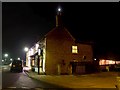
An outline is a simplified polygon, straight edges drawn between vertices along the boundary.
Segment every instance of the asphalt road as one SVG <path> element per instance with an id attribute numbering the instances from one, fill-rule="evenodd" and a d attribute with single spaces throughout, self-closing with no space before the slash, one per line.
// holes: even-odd
<path id="1" fill-rule="evenodd" d="M 17 89 L 21 89 L 19 90 L 23 89 L 26 90 L 24 89 L 28 89 L 35 90 L 33 89 L 37 90 L 35 89 L 39 90 L 48 89 L 48 88 L 53 89 L 51 88 L 55 89 L 60 87 L 54 85 L 39 81 L 28 77 L 26 73 L 24 71 L 20 73 L 16 72 L 10 72 L 9 66 L 3 66 L 2 71 L 2 89 L 4 90 L 9 89 L 7 90 L 11 89 L 12 90 L 16 88 Z"/>
<path id="2" fill-rule="evenodd" d="M 7 66 L 2 66 L 2 90 L 118 90 L 118 88 L 102 88 L 104 89 L 98 88 L 79 88 L 81 89 L 75 88 L 77 89 L 69 88 L 70 89 L 66 88 L 62 88 L 58 86 L 51 84 L 36 80 L 37 79 L 33 79 L 29 77 L 28 76 L 25 72 L 17 73 L 18 72 L 14 73 L 16 72 L 10 72 L 10 70 L 9 66 L 5 65 Z M 107 83 L 107 82 L 108 81 L 104 82 Z M 77 83 L 76 80 L 75 82 Z"/>

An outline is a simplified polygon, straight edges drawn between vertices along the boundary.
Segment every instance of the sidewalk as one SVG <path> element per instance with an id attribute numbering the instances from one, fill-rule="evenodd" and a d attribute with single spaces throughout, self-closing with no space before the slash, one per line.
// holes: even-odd
<path id="1" fill-rule="evenodd" d="M 33 72 L 25 72 L 27 73 L 29 77 L 39 80 L 49 83 L 61 86 L 61 87 L 70 88 L 116 88 L 116 86 L 118 83 L 119 80 L 120 82 L 120 78 L 118 77 L 118 73 L 114 72 L 104 72 L 95 74 L 79 75 L 38 75 L 37 73 Z"/>

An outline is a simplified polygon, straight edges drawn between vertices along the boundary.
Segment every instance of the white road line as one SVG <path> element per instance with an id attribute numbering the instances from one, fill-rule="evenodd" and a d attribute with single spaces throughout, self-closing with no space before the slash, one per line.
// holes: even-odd
<path id="1" fill-rule="evenodd" d="M 27 87 L 23 87 L 21 88 L 30 89 Z"/>

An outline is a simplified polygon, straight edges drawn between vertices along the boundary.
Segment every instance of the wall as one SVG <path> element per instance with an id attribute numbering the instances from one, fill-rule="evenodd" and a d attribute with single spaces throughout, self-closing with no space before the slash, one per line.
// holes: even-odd
<path id="1" fill-rule="evenodd" d="M 65 60 L 66 65 L 64 65 L 64 71 L 62 72 L 66 73 L 67 69 L 68 60 L 69 62 L 71 58 L 70 55 L 71 57 L 71 46 L 74 42 L 74 41 L 68 33 L 68 32 L 63 29 L 62 30 L 60 29 L 56 29 L 52 31 L 52 32 L 47 35 L 46 40 L 46 73 L 49 74 L 57 74 L 58 72 L 58 65 L 62 63 L 62 60 Z"/>
<path id="2" fill-rule="evenodd" d="M 71 61 L 75 60 L 73 59 L 80 61 L 82 60 L 82 56 L 85 55 L 86 55 L 86 60 L 92 60 L 92 49 L 90 45 L 80 44 L 75 44 L 75 42 L 74 38 L 72 38 L 70 34 L 64 29 L 60 30 L 62 29 L 55 29 L 46 36 L 46 74 L 59 74 L 59 71 L 62 73 L 68 73 L 68 67 Z M 72 54 L 72 45 L 77 45 L 79 50 L 79 53 L 77 54 Z M 61 67 L 60 68 L 58 71 L 58 66 L 61 65 L 63 66 Z M 61 64 L 64 59 L 64 61 L 65 65 L 63 65 Z"/>

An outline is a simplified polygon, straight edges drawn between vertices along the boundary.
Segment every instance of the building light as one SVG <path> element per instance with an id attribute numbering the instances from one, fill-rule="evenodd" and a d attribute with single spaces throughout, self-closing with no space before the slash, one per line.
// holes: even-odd
<path id="1" fill-rule="evenodd" d="M 43 50 L 43 72 L 45 72 L 45 58 L 46 54 L 45 51 L 45 47 Z"/>
<path id="2" fill-rule="evenodd" d="M 35 49 L 36 47 L 36 52 L 38 50 L 39 46 L 39 44 L 36 44 Z"/>
<path id="3" fill-rule="evenodd" d="M 120 64 L 120 61 L 116 61 L 116 64 Z"/>
<path id="4" fill-rule="evenodd" d="M 33 49 L 31 47 L 30 54 L 31 55 L 33 55 Z"/>
<path id="5" fill-rule="evenodd" d="M 31 64 L 30 66 L 31 62 L 30 62 L 31 58 L 29 56 L 28 59 L 28 67 L 31 67 Z"/>
<path id="6" fill-rule="evenodd" d="M 36 61 L 32 60 L 32 66 L 35 66 L 35 62 Z"/>
<path id="7" fill-rule="evenodd" d="M 72 53 L 78 53 L 78 47 L 76 46 L 72 46 Z"/>
<path id="8" fill-rule="evenodd" d="M 113 60 L 100 60 L 99 63 L 99 65 L 106 65 L 115 64 L 115 61 Z"/>

